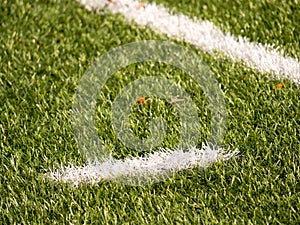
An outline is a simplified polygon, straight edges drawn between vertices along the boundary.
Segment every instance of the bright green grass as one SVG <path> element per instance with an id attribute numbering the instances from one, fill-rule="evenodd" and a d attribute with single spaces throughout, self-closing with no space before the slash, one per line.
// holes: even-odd
<path id="1" fill-rule="evenodd" d="M 300 103 L 300 90 L 292 83 L 286 80 L 271 80 L 268 76 L 259 74 L 238 64 L 225 60 L 218 60 L 193 48 L 209 66 L 221 84 L 226 97 L 228 120 L 227 132 L 223 145 L 231 149 L 238 148 L 241 153 L 239 158 L 213 165 L 205 170 L 194 169 L 180 172 L 168 180 L 150 186 L 132 187 L 110 182 L 103 182 L 96 185 L 82 185 L 77 188 L 70 185 L 53 182 L 45 179 L 42 175 L 51 168 L 70 164 L 83 165 L 84 160 L 78 152 L 71 125 L 71 109 L 77 84 L 87 68 L 96 57 L 117 46 L 133 41 L 151 39 L 167 39 L 147 29 L 140 29 L 123 21 L 122 16 L 108 15 L 98 15 L 87 11 L 73 2 L 38 1 L 31 3 L 4 1 L 1 5 L 0 16 L 1 20 L 0 31 L 0 100 L 1 104 L 0 119 L 0 194 L 0 224 L 186 224 L 268 224 L 296 224 L 300 222 L 299 210 L 300 206 L 299 182 L 300 172 L 299 161 Z M 196 84 L 181 72 L 165 65 L 138 64 L 124 69 L 109 81 L 99 96 L 97 112 L 99 136 L 104 137 L 106 146 L 118 157 L 124 157 L 130 154 L 136 154 L 120 144 L 114 135 L 108 118 L 111 102 L 121 88 L 139 76 L 158 75 L 174 80 L 189 92 L 199 109 L 199 116 L 203 126 L 203 141 L 209 130 L 209 112 L 206 108 L 206 101 Z M 249 23 L 249 28 L 242 34 L 265 43 L 276 43 L 275 39 L 279 40 L 280 46 L 293 55 L 299 57 L 299 37 L 283 33 L 279 36 L 276 26 L 270 27 L 267 36 L 263 36 L 264 29 L 260 22 L 272 20 L 260 8 L 254 7 L 252 12 L 245 9 L 245 13 L 256 15 Z M 174 126 L 174 131 L 164 143 L 166 147 L 174 145 L 170 140 L 176 136 L 176 117 L 171 106 L 162 100 L 155 99 L 153 104 L 146 107 L 139 105 L 134 106 L 132 118 L 138 125 L 131 128 L 143 130 L 139 135 L 147 135 L 147 113 L 161 114 L 166 116 L 170 126 Z M 227 11 L 236 14 L 235 8 L 219 3 L 210 3 L 212 9 L 205 12 L 208 18 L 218 18 L 219 24 L 228 19 L 223 12 Z M 233 16 L 225 26 L 234 34 L 241 34 Z M 182 2 L 182 12 L 188 7 L 191 13 L 201 17 L 196 7 Z M 275 85 L 282 81 L 286 85 L 279 90 L 275 90 Z M 298 26 L 291 21 L 290 28 Z M 281 8 L 288 7 L 288 3 L 283 3 Z M 158 105 L 165 108 L 158 111 Z M 256 33 L 260 38 L 251 37 Z"/>
<path id="2" fill-rule="evenodd" d="M 300 15 L 300 5 L 298 0 L 284 0 L 280 1 L 268 0 L 238 0 L 233 1 L 229 0 L 225 0 L 221 1 L 217 0 L 182 0 L 178 1 L 168 0 L 156 0 L 155 3 L 160 3 L 176 12 L 179 12 L 189 16 L 191 18 L 195 17 L 202 20 L 208 20 L 212 22 L 223 30 L 234 35 L 240 35 L 248 38 L 252 41 L 258 42 L 266 44 L 271 44 L 283 50 L 288 55 L 300 59 L 300 25 L 299 21 Z"/>

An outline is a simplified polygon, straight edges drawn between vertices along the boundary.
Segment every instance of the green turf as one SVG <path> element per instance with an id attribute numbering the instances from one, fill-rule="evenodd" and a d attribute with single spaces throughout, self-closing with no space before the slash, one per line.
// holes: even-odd
<path id="1" fill-rule="evenodd" d="M 229 0 L 222 1 L 216 0 L 181 0 L 177 1 L 169 0 L 151 0 L 148 2 L 153 2 L 160 3 L 176 12 L 182 13 L 192 18 L 195 17 L 201 20 L 209 20 L 226 32 L 229 32 L 234 35 L 240 35 L 246 37 L 250 40 L 266 44 L 270 44 L 284 51 L 285 54 L 300 59 L 300 25 L 299 21 L 300 15 L 300 6 L 299 1 L 295 0 L 292 1 L 288 0 L 279 1 L 265 0 L 237 0 L 233 1 Z"/>
<path id="2" fill-rule="evenodd" d="M 299 160 L 300 140 L 300 89 L 288 80 L 273 80 L 267 75 L 263 75 L 230 61 L 217 59 L 187 45 L 203 59 L 215 74 L 225 94 L 228 117 L 227 130 L 223 145 L 229 149 L 238 148 L 241 153 L 239 158 L 213 165 L 205 170 L 194 169 L 177 173 L 169 180 L 149 186 L 133 187 L 105 181 L 95 185 L 81 185 L 77 187 L 67 184 L 53 182 L 44 178 L 43 174 L 50 169 L 69 164 L 83 165 L 84 159 L 78 152 L 71 125 L 71 112 L 75 91 L 80 79 L 93 60 L 107 51 L 122 44 L 134 41 L 150 39 L 168 39 L 147 29 L 141 29 L 124 21 L 121 16 L 90 13 L 73 1 L 3 1 L 0 7 L 0 63 L 0 150 L 0 224 L 299 224 L 300 192 L 299 182 L 300 172 Z M 206 109 L 206 102 L 196 83 L 180 71 L 165 65 L 143 63 L 125 68 L 109 81 L 99 96 L 99 100 L 96 112 L 99 136 L 104 137 L 106 146 L 119 158 L 134 153 L 120 143 L 114 135 L 108 118 L 111 102 L 121 88 L 139 76 L 159 75 L 176 81 L 191 95 L 198 108 L 199 117 L 203 123 L 203 140 L 208 133 L 210 112 Z M 229 18 L 223 13 L 227 11 L 236 16 L 235 8 L 222 3 L 211 2 L 210 9 L 205 12 L 206 17 L 236 34 L 242 34 L 264 43 L 277 43 L 293 56 L 299 56 L 299 25 L 292 21 L 286 21 L 288 29 L 279 35 L 277 25 L 268 28 L 267 35 L 262 21 L 275 21 L 269 13 L 267 18 L 260 7 L 255 7 L 251 10 L 244 10 L 245 14 L 255 15 L 244 32 L 240 33 L 240 25 L 235 26 L 235 17 Z M 164 143 L 164 147 L 172 147 L 177 130 L 176 115 L 170 105 L 163 100 L 155 99 L 148 106 L 135 104 L 132 119 L 136 124 L 131 128 L 143 130 L 139 135 L 147 135 L 147 122 L 149 113 L 164 115 L 174 128 Z M 203 17 L 194 5 L 182 2 L 179 9 Z M 297 12 L 290 14 L 280 10 L 283 19 L 293 17 Z M 284 86 L 276 91 L 275 85 L 284 81 Z M 282 8 L 290 7 L 288 3 L 282 3 Z M 295 35 L 288 34 L 294 26 Z M 230 22 L 221 25 L 225 20 Z"/>

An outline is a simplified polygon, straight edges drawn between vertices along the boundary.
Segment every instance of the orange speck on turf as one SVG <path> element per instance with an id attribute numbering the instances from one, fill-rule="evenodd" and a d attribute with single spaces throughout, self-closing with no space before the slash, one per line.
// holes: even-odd
<path id="1" fill-rule="evenodd" d="M 142 2 L 140 3 L 139 4 L 136 8 L 138 10 L 140 10 L 143 6 L 144 8 L 145 3 Z"/>
<path id="2" fill-rule="evenodd" d="M 276 90 L 279 90 L 280 87 L 284 86 L 284 83 L 278 83 L 276 86 Z"/>
<path id="3" fill-rule="evenodd" d="M 138 96 L 138 103 L 142 104 L 146 104 L 146 99 L 140 96 Z"/>

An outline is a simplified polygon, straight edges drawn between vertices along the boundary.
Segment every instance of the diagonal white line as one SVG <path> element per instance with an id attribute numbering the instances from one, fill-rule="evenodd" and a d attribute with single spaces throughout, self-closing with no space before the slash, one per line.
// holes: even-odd
<path id="1" fill-rule="evenodd" d="M 270 46 L 252 42 L 243 37 L 235 37 L 223 32 L 209 21 L 201 21 L 193 20 L 181 14 L 171 14 L 168 9 L 158 6 L 153 3 L 147 3 L 142 6 L 140 2 L 133 0 L 79 0 L 87 9 L 92 10 L 108 9 L 113 13 L 120 13 L 129 21 L 134 20 L 138 25 L 147 26 L 172 38 L 183 40 L 198 47 L 204 51 L 214 55 L 215 51 L 223 53 L 234 61 L 244 61 L 248 67 L 255 69 L 263 73 L 270 73 L 278 78 L 284 77 L 290 79 L 296 83 L 300 84 L 300 64 L 297 60 L 290 57 L 281 55 L 278 51 Z M 81 167 L 75 167 L 73 166 L 45 174 L 47 177 L 58 181 L 71 182 L 77 185 L 82 182 L 89 182 L 96 183 L 103 180 L 112 180 L 120 176 L 133 177 L 140 174 L 146 174 L 157 175 L 169 172 L 175 172 L 183 169 L 187 169 L 195 166 L 204 167 L 219 160 L 227 160 L 237 155 L 239 151 L 226 151 L 220 148 L 213 149 L 205 145 L 201 150 L 194 147 L 185 151 L 178 149 L 174 151 L 163 150 L 148 155 L 144 157 L 130 158 L 123 160 L 109 159 L 101 163 L 91 164 Z"/>
<path id="2" fill-rule="evenodd" d="M 145 157 L 127 158 L 124 160 L 117 160 L 112 158 L 100 163 L 91 164 L 81 167 L 76 167 L 72 166 L 46 174 L 46 177 L 57 181 L 70 182 L 77 185 L 83 182 L 96 183 L 105 180 L 110 180 L 117 179 L 121 176 L 126 176 L 128 180 L 138 175 L 148 175 L 153 177 L 172 172 L 195 167 L 195 166 L 203 168 L 219 160 L 225 161 L 237 155 L 238 151 L 237 150 L 231 151 L 227 151 L 221 148 L 215 149 L 209 146 L 205 146 L 201 149 L 193 147 L 185 151 L 178 149 L 174 151 L 166 150 L 157 151 Z"/>
<path id="3" fill-rule="evenodd" d="M 234 61 L 244 61 L 248 67 L 255 69 L 263 73 L 270 73 L 277 78 L 287 78 L 300 85 L 300 63 L 295 59 L 291 57 L 282 55 L 275 49 L 270 46 L 248 41 L 246 38 L 240 36 L 236 37 L 223 32 L 209 21 L 198 21 L 181 14 L 171 14 L 168 9 L 153 3 L 145 3 L 141 8 L 141 2 L 134 0 L 78 0 L 89 10 L 95 9 L 97 10 L 105 8 L 108 9 L 113 13 L 120 13 L 129 21 L 135 21 L 138 25 L 147 26 L 172 38 L 183 40 L 198 47 L 204 51 L 213 54 L 215 51 L 223 53 Z"/>

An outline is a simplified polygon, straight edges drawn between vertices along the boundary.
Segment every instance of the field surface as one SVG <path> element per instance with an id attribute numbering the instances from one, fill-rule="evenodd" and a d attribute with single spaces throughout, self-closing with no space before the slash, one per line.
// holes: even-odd
<path id="1" fill-rule="evenodd" d="M 0 6 L 0 203 L 0 224 L 300 224 L 300 88 L 300 1 L 242 0 L 229 1 L 207 0 L 159 0 L 140 3 L 133 7 L 143 12 L 150 3 L 167 8 L 171 15 L 182 14 L 197 21 L 209 21 L 221 31 L 234 37 L 245 37 L 249 43 L 262 44 L 292 62 L 289 66 L 279 66 L 287 71 L 295 71 L 291 76 L 280 71 L 276 73 L 276 63 L 267 58 L 261 58 L 267 65 L 274 65 L 274 71 L 268 72 L 247 64 L 247 59 L 233 59 L 228 52 L 218 49 L 206 50 L 206 44 L 189 43 L 185 38 L 178 38 L 156 28 L 154 24 L 144 25 L 134 18 L 129 19 L 126 13 L 115 12 L 113 6 L 118 0 L 107 1 L 106 6 L 91 9 L 90 5 L 95 1 L 33 1 L 3 0 Z M 86 71 L 98 57 L 115 48 L 125 44 L 145 40 L 161 40 L 175 43 L 188 49 L 199 57 L 208 66 L 220 85 L 226 104 L 226 130 L 221 147 L 230 151 L 238 150 L 240 154 L 225 161 L 220 160 L 205 167 L 195 166 L 175 173 L 166 179 L 149 185 L 133 186 L 118 183 L 109 179 L 100 179 L 97 183 L 81 182 L 77 183 L 48 178 L 52 171 L 58 171 L 66 167 L 85 166 L 87 161 L 79 151 L 72 127 L 72 109 L 78 84 Z M 156 76 L 168 79 L 180 85 L 188 94 L 197 107 L 201 134 L 196 147 L 201 148 L 211 134 L 210 127 L 211 114 L 206 97 L 198 83 L 182 71 L 171 66 L 157 62 L 135 63 L 122 69 L 108 80 L 98 95 L 95 121 L 98 134 L 105 147 L 117 160 L 129 157 L 141 157 L 148 154 L 134 151 L 118 140 L 112 127 L 110 114 L 113 101 L 121 90 L 137 78 Z M 163 116 L 168 126 L 168 131 L 161 145 L 152 149 L 152 153 L 162 148 L 173 149 L 179 141 L 180 121 L 172 103 L 154 96 L 140 96 L 137 92 L 137 102 L 132 107 L 129 126 L 135 136 L 145 138 L 150 135 L 149 124 L 151 117 Z"/>

